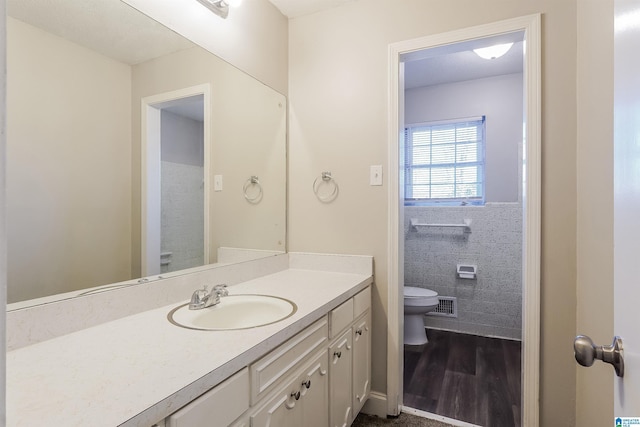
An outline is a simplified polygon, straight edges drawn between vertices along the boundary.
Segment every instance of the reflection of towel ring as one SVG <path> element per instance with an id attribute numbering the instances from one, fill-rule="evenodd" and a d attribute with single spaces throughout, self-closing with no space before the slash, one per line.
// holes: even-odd
<path id="1" fill-rule="evenodd" d="M 328 203 L 334 200 L 337 196 L 339 192 L 339 188 L 337 183 L 332 177 L 330 172 L 322 172 L 321 176 L 317 177 L 314 181 L 313 186 L 313 190 L 319 200 L 324 203 Z M 319 190 L 323 186 L 334 186 L 331 192 L 327 194 L 321 194 Z"/>
<path id="2" fill-rule="evenodd" d="M 259 182 L 258 176 L 251 176 L 245 183 L 243 187 L 244 196 L 247 201 L 251 203 L 258 203 L 261 201 L 263 194 L 262 186 Z M 248 190 L 252 187 L 257 187 L 258 190 L 256 194 L 252 196 L 248 194 Z"/>

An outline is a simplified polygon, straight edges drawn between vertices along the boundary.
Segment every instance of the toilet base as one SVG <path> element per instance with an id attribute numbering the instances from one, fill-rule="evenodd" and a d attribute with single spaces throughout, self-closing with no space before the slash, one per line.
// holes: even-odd
<path id="1" fill-rule="evenodd" d="M 405 314 L 404 319 L 404 345 L 423 345 L 428 343 L 424 321 L 424 312 L 419 314 Z"/>

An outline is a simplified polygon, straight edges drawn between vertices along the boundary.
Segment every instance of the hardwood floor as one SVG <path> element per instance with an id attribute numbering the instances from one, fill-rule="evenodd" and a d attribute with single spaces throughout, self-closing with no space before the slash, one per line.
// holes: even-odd
<path id="1" fill-rule="evenodd" d="M 423 346 L 404 346 L 404 405 L 410 407 L 454 419 L 488 427 L 520 427 L 521 389 L 521 342 L 483 337 L 430 329 L 426 331 L 430 342 Z"/>

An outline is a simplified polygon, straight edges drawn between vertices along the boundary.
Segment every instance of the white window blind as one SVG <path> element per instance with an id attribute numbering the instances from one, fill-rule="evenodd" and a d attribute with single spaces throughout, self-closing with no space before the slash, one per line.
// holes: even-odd
<path id="1" fill-rule="evenodd" d="M 405 130 L 405 200 L 407 204 L 455 202 L 466 202 L 474 204 L 482 204 L 484 200 L 484 164 L 485 116 L 479 118 L 463 119 L 459 121 L 409 126 Z"/>

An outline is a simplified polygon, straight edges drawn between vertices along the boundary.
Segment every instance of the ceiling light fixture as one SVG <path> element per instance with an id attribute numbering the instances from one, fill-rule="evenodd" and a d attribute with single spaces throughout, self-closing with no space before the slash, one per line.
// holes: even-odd
<path id="1" fill-rule="evenodd" d="M 226 19 L 229 13 L 229 6 L 235 7 L 239 5 L 242 0 L 196 0 L 199 2 L 217 15 L 225 19 Z"/>
<path id="2" fill-rule="evenodd" d="M 484 59 L 495 59 L 500 57 L 507 53 L 510 49 L 514 43 L 507 43 L 505 44 L 500 44 L 484 48 L 474 49 L 473 51 L 480 57 Z"/>

